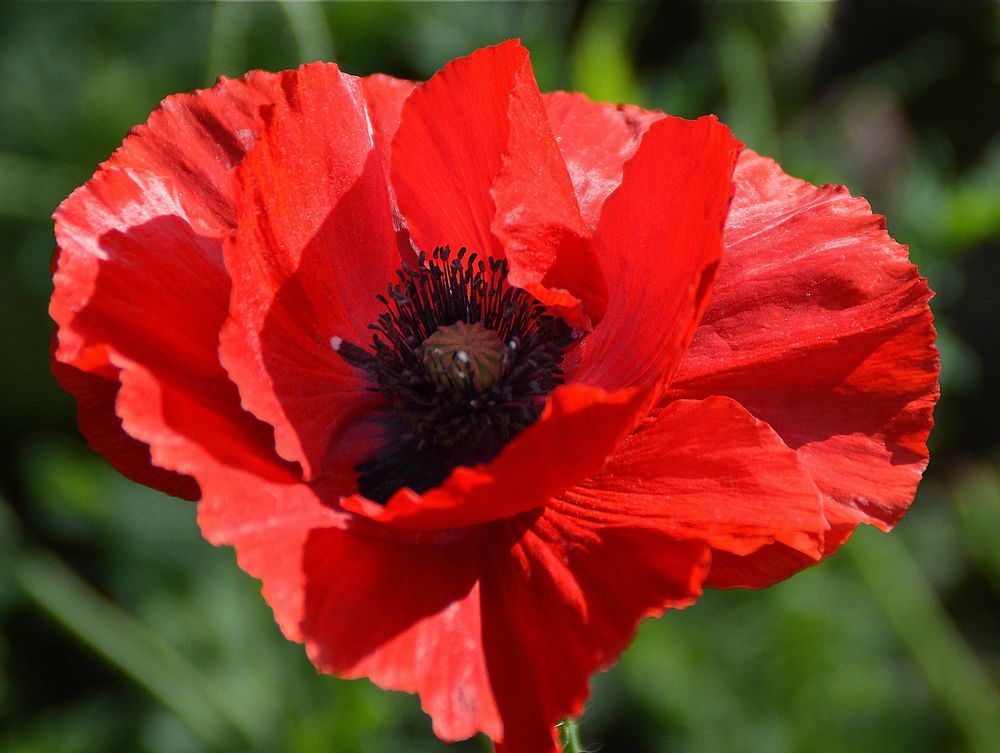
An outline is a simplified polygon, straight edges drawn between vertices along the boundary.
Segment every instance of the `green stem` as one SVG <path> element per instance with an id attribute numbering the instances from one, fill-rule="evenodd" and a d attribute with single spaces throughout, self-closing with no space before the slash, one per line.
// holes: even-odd
<path id="1" fill-rule="evenodd" d="M 566 719 L 562 724 L 563 749 L 563 753 L 583 753 L 583 748 L 579 738 L 578 727 L 576 721 L 572 719 Z"/>

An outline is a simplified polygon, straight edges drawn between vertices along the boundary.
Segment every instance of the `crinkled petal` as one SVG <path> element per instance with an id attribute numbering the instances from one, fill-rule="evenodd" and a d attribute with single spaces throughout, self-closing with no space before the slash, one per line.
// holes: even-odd
<path id="1" fill-rule="evenodd" d="M 225 262 L 233 283 L 229 317 L 221 337 L 220 355 L 248 410 L 274 427 L 276 448 L 281 457 L 300 463 L 307 479 L 322 471 L 333 440 L 349 423 L 381 402 L 379 397 L 368 390 L 361 371 L 346 363 L 335 351 L 336 337 L 365 346 L 371 338 L 367 327 L 383 309 L 374 296 L 384 292 L 400 262 L 388 192 L 371 125 L 362 82 L 330 64 L 314 64 L 281 74 L 274 108 L 265 112 L 265 128 L 257 145 L 238 168 L 237 231 L 226 243 Z"/>
<path id="2" fill-rule="evenodd" d="M 274 455 L 272 429 L 241 409 L 235 387 L 220 377 L 200 379 L 198 374 L 176 369 L 172 372 L 154 365 L 150 367 L 116 354 L 112 362 L 119 368 L 121 385 L 116 402 L 116 411 L 126 432 L 149 445 L 153 464 L 198 478 L 204 463 L 216 463 L 255 474 L 263 481 L 273 480 L 289 483 L 298 478 L 298 469 Z M 148 354 L 141 353 L 143 363 L 152 361 Z"/>
<path id="3" fill-rule="evenodd" d="M 258 108 L 271 101 L 275 74 L 253 71 L 238 79 L 220 78 L 213 88 L 167 97 L 150 116 L 146 124 L 135 128 L 121 147 L 103 167 L 130 168 L 151 172 L 169 180 L 193 222 L 202 222 L 199 231 L 234 227 L 235 217 L 231 179 L 233 170 L 256 141 Z"/>
<path id="4" fill-rule="evenodd" d="M 111 369 L 114 376 L 108 377 L 83 371 L 54 359 L 51 363 L 52 372 L 60 386 L 72 395 L 77 404 L 77 419 L 80 430 L 93 450 L 104 456 L 120 473 L 137 482 L 185 499 L 196 500 L 201 495 L 197 483 L 191 478 L 153 465 L 149 446 L 124 432 L 121 419 L 114 410 L 120 386 L 116 369 Z"/>
<path id="5" fill-rule="evenodd" d="M 59 255 L 51 313 L 59 325 L 56 359 L 86 372 L 119 379 L 121 386 L 116 395 L 115 409 L 127 434 L 149 446 L 153 465 L 191 476 L 200 458 L 210 455 L 240 467 L 264 467 L 274 461 L 272 432 L 241 409 L 237 392 L 217 360 L 218 331 L 225 316 L 229 286 L 220 258 L 221 240 L 217 234 L 200 234 L 169 177 L 125 169 L 104 169 L 60 207 L 56 214 Z"/>
<path id="6" fill-rule="evenodd" d="M 702 542 L 677 540 L 662 532 L 618 523 L 606 525 L 553 509 L 459 531 L 399 535 L 365 520 L 344 521 L 318 503 L 307 488 L 244 487 L 245 510 L 228 520 L 219 514 L 227 505 L 205 505 L 199 519 L 210 540 L 236 544 L 240 565 L 264 580 L 264 592 L 287 636 L 304 641 L 316 667 L 343 677 L 367 677 L 384 688 L 418 693 L 439 737 L 452 742 L 483 731 L 503 749 L 535 753 L 556 752 L 554 726 L 563 715 L 580 713 L 591 672 L 612 664 L 630 640 L 640 618 L 690 604 L 698 595 L 708 567 L 708 549 Z M 213 484 L 205 479 L 206 499 L 212 500 Z"/>
<path id="7" fill-rule="evenodd" d="M 451 742 L 482 732 L 497 738 L 503 727 L 493 698 L 483 650 L 479 584 L 483 552 L 492 539 L 487 528 L 419 535 L 397 535 L 385 527 L 348 514 L 327 503 L 354 483 L 351 468 L 341 467 L 314 484 L 261 482 L 255 475 L 205 463 L 198 478 L 205 495 L 199 507 L 199 523 L 206 538 L 214 544 L 234 545 L 240 567 L 263 582 L 263 593 L 287 638 L 305 643 L 310 657 L 319 669 L 345 677 L 367 677 L 384 688 L 420 693 L 424 708 L 433 718 L 436 735 Z"/>
<path id="8" fill-rule="evenodd" d="M 447 741 L 461 740 L 481 731 L 494 738 L 501 734 L 502 723 L 494 700 L 482 645 L 482 621 L 479 580 L 481 549 L 490 543 L 481 530 L 409 540 L 388 538 L 382 531 L 328 528 L 311 533 L 302 562 L 306 576 L 306 615 L 302 627 L 309 655 L 319 669 L 345 677 L 367 677 L 384 688 L 419 693 L 424 710 L 433 718 L 435 734 Z"/>
<path id="9" fill-rule="evenodd" d="M 93 446 L 126 475 L 168 492 L 192 498 L 198 492 L 190 480 L 154 467 L 162 462 L 138 436 L 126 433 L 114 409 L 125 397 L 118 388 L 119 380 L 134 360 L 154 378 L 173 379 L 183 368 L 194 373 L 216 402 L 213 411 L 242 413 L 237 398 L 217 360 L 217 305 L 228 297 L 228 283 L 221 268 L 221 236 L 229 231 L 234 215 L 230 173 L 255 139 L 255 110 L 270 98 L 271 74 L 256 72 L 238 80 L 222 79 L 212 89 L 166 98 L 143 126 L 138 126 L 88 183 L 74 192 L 55 212 L 57 248 L 50 313 L 57 326 L 52 371 L 79 401 L 81 428 Z M 146 405 L 148 432 L 171 431 L 198 445 L 213 441 L 175 411 L 165 417 L 170 427 L 154 427 L 156 408 Z M 252 419 L 239 429 L 254 441 L 261 434 Z M 182 288 L 190 279 L 198 282 L 189 290 Z M 204 298 L 191 304 L 192 291 Z M 240 443 L 237 436 L 222 441 Z"/>
<path id="10" fill-rule="evenodd" d="M 645 110 L 631 105 L 594 102 L 584 94 L 559 91 L 543 95 L 549 121 L 571 179 L 586 226 L 592 232 L 596 229 L 604 201 L 621 184 L 623 164 L 633 156 L 649 126 L 654 122 L 666 117 L 662 112 Z"/>
<path id="11" fill-rule="evenodd" d="M 538 506 L 597 471 L 638 420 L 646 395 L 636 390 L 621 390 L 611 393 L 581 385 L 567 385 L 556 389 L 551 395 L 539 420 L 512 440 L 492 462 L 474 467 L 457 466 L 441 485 L 421 494 L 406 487 L 396 492 L 384 506 L 358 494 L 342 501 L 345 508 L 397 529 L 414 531 L 458 528 L 512 516 Z"/>
<path id="12" fill-rule="evenodd" d="M 555 509 L 457 531 L 401 535 L 362 519 L 351 519 L 321 501 L 349 482 L 346 474 L 321 488 L 299 483 L 263 483 L 255 476 L 206 463 L 198 479 L 205 494 L 198 520 L 206 537 L 214 543 L 235 545 L 240 566 L 263 581 L 263 592 L 287 638 L 305 642 L 310 656 L 319 669 L 347 677 L 367 677 L 386 688 L 418 693 L 439 737 L 450 742 L 483 732 L 512 750 L 534 753 L 553 751 L 553 724 L 566 713 L 578 713 L 587 694 L 587 679 L 594 670 L 609 666 L 628 643 L 640 618 L 694 601 L 708 566 L 707 548 L 699 542 L 679 541 L 659 531 L 617 522 L 607 525 Z"/>
<path id="13" fill-rule="evenodd" d="M 439 245 L 466 246 L 476 252 L 510 261 L 510 283 L 525 289 L 575 323 L 601 319 L 608 296 L 565 166 L 547 119 L 544 104 L 536 84 L 526 49 L 513 40 L 453 61 L 413 93 L 405 103 L 392 154 L 392 175 L 400 209 L 417 246 L 427 251 Z"/>
<path id="14" fill-rule="evenodd" d="M 306 600 L 310 582 L 303 566 L 303 556 L 311 531 L 346 526 L 349 515 L 323 503 L 323 499 L 337 494 L 350 481 L 346 468 L 335 471 L 316 488 L 294 479 L 268 479 L 251 472 L 208 461 L 198 468 L 197 478 L 204 494 L 198 506 L 198 523 L 204 537 L 215 546 L 228 545 L 235 547 L 238 565 L 246 572 L 262 581 L 262 594 L 274 612 L 276 622 L 289 640 L 303 642 L 302 623 L 306 613 Z"/>
<path id="15" fill-rule="evenodd" d="M 732 172 L 741 146 L 726 127 L 710 116 L 693 121 L 670 117 L 651 124 L 636 154 L 624 165 L 622 183 L 605 201 L 594 241 L 612 295 L 604 321 L 581 344 L 578 367 L 567 370 L 567 379 L 612 389 L 628 386 L 660 384 L 667 379 L 699 323 L 721 252 L 722 232 L 732 193 Z"/>
<path id="16" fill-rule="evenodd" d="M 716 550 L 745 555 L 778 541 L 801 553 L 806 561 L 817 561 L 822 554 L 824 533 L 828 528 L 819 491 L 795 454 L 772 430 L 731 399 L 713 396 L 702 401 L 680 400 L 666 406 L 638 431 L 629 437 L 596 475 L 561 497 L 580 516 L 604 524 L 628 522 L 657 529 L 676 538 L 700 540 Z"/>
<path id="17" fill-rule="evenodd" d="M 936 400 L 938 365 L 927 285 L 907 259 L 906 250 L 887 235 L 884 222 L 863 199 L 853 198 L 842 186 L 815 187 L 786 175 L 772 160 L 745 151 L 736 172 L 737 191 L 726 229 L 726 249 L 708 308 L 694 340 L 681 361 L 669 398 L 728 395 L 769 424 L 797 456 L 824 495 L 831 530 L 826 537 L 826 552 L 834 551 L 860 521 L 889 529 L 909 506 L 927 459 L 925 441 L 932 423 L 931 411 Z M 796 559 L 777 547 L 761 554 L 782 563 Z"/>
<path id="18" fill-rule="evenodd" d="M 700 594 L 709 559 L 708 547 L 697 541 L 681 541 L 645 525 L 609 524 L 578 516 L 564 508 L 549 507 L 542 515 L 527 514 L 504 524 L 505 537 L 495 536 L 490 562 L 485 566 L 481 593 L 485 650 L 493 689 L 505 728 L 498 750 L 521 753 L 557 753 L 556 721 L 581 714 L 591 674 L 614 663 L 633 637 L 639 619 L 693 603 Z"/>

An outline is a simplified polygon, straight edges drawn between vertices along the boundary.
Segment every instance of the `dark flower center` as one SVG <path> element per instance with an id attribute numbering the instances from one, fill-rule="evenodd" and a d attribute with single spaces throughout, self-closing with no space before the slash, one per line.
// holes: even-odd
<path id="1" fill-rule="evenodd" d="M 397 273 L 398 282 L 389 284 L 386 296 L 376 296 L 387 308 L 369 328 L 375 331 L 369 350 L 335 337 L 330 342 L 345 362 L 365 370 L 372 389 L 387 399 L 385 443 L 376 456 L 357 466 L 360 493 L 383 504 L 403 485 L 422 492 L 441 484 L 455 466 L 470 466 L 492 460 L 514 436 L 538 419 L 548 393 L 562 381 L 561 364 L 565 348 L 573 342 L 573 330 L 524 290 L 507 285 L 508 266 L 506 260 L 479 259 L 462 248 L 452 260 L 449 247 L 437 248 L 429 259 L 421 252 L 417 270 L 403 266 Z"/>

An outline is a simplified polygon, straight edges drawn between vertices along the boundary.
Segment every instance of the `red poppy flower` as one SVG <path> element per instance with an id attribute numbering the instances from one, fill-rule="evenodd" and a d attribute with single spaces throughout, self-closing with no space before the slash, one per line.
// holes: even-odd
<path id="1" fill-rule="evenodd" d="M 218 82 L 212 89 L 168 98 L 56 213 L 53 369 L 78 402 L 80 427 L 93 447 L 129 477 L 179 496 L 200 499 L 199 522 L 208 541 L 235 546 L 240 566 L 260 580 L 278 623 L 322 671 L 418 693 L 439 737 L 450 742 L 482 731 L 508 752 L 545 753 L 558 749 L 553 723 L 581 711 L 590 674 L 615 662 L 641 618 L 695 602 L 703 587 L 766 586 L 832 553 L 862 521 L 888 530 L 909 506 L 924 465 L 938 374 L 927 286 L 866 203 L 839 187 L 815 187 L 784 174 L 775 162 L 744 149 L 713 116 L 690 121 L 565 93 L 539 94 L 525 49 L 513 41 L 455 60 L 422 86 L 379 75 L 356 79 L 327 64 Z"/>

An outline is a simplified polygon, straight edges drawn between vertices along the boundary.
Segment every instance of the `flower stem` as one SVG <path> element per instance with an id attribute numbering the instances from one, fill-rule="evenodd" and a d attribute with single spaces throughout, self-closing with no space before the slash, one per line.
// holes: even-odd
<path id="1" fill-rule="evenodd" d="M 567 718 L 562 725 L 563 735 L 563 753 L 583 753 L 583 748 L 580 742 L 577 724 L 574 719 Z"/>

